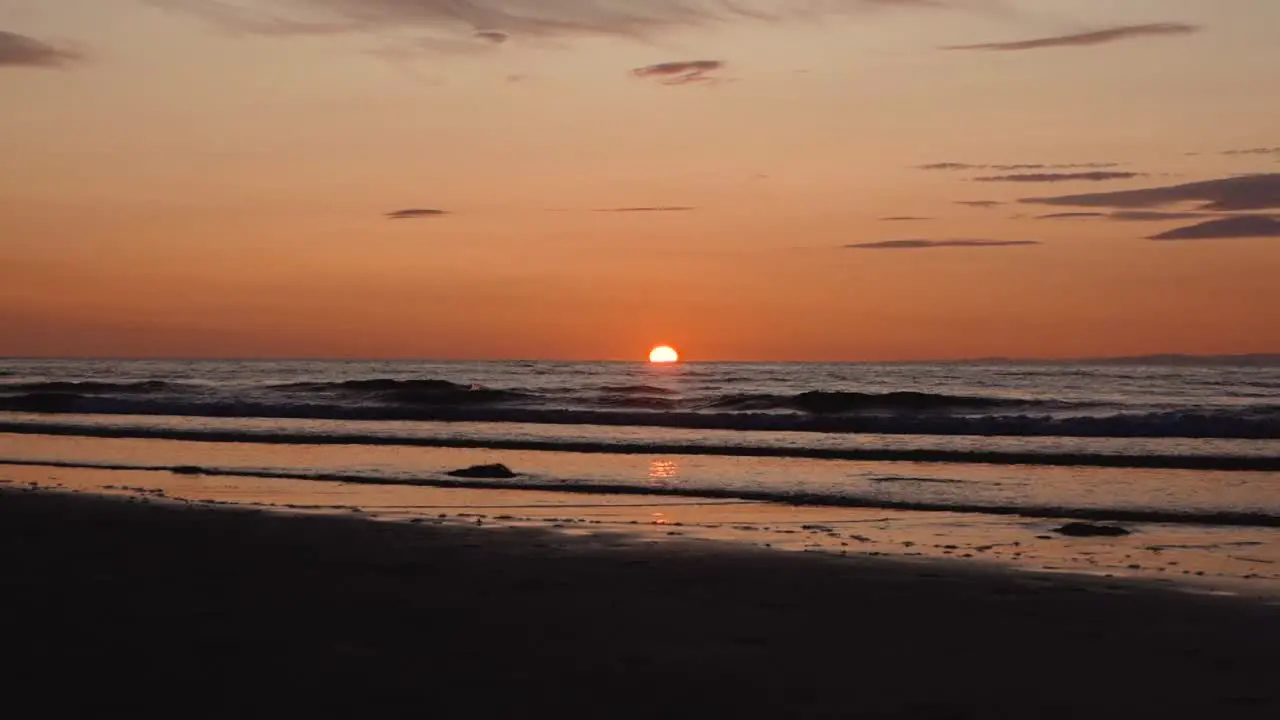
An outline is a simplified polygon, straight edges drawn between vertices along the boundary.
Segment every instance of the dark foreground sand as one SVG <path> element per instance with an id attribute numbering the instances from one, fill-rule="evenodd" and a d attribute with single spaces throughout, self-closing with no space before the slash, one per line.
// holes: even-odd
<path id="1" fill-rule="evenodd" d="M 1 677 L 0 708 L 33 708 L 16 716 L 255 717 L 271 715 L 333 717 L 520 717 L 549 712 L 574 717 L 1280 718 L 1280 608 L 1235 598 L 1194 597 L 1114 582 L 987 572 L 901 561 L 835 558 L 690 543 L 659 546 L 572 538 L 540 531 L 375 523 L 357 520 L 164 507 L 106 499 L 2 490 L 0 494 L 0 603 L 7 674 Z"/>

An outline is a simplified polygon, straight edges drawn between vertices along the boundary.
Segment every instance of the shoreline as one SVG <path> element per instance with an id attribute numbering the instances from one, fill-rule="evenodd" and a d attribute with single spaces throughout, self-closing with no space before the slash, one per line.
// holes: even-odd
<path id="1" fill-rule="evenodd" d="M 660 541 L 613 531 L 576 535 L 545 528 L 370 521 L 362 516 L 292 515 L 247 508 L 219 509 L 0 487 L 0 550 L 5 562 L 2 595 L 24 628 L 8 644 L 31 683 L 53 675 L 80 691 L 43 699 L 44 706 L 93 713 L 110 710 L 209 718 L 279 707 L 295 711 L 490 715 L 541 710 L 614 716 L 701 716 L 728 712 L 789 717 L 1192 717 L 1273 717 L 1280 704 L 1273 680 L 1280 663 L 1280 608 L 1254 599 L 1177 593 L 1138 581 L 1027 573 L 957 561 L 793 553 L 682 538 Z"/>
<path id="2" fill-rule="evenodd" d="M 485 490 L 513 490 L 590 495 L 620 495 L 643 498 L 675 498 L 766 503 L 784 506 L 871 509 L 891 511 L 941 512 L 1010 517 L 1028 520 L 1069 520 L 1140 523 L 1161 523 L 1248 528 L 1280 528 L 1280 515 L 1263 512 L 1233 511 L 1204 512 L 1115 508 L 1072 508 L 1026 505 L 1005 506 L 973 503 L 938 503 L 918 501 L 881 499 L 812 493 L 779 494 L 774 492 L 737 489 L 658 487 L 641 487 L 579 481 L 562 482 L 552 485 L 521 480 L 522 476 L 506 480 L 469 479 L 456 477 L 440 478 L 391 479 L 341 472 L 319 473 L 213 468 L 191 465 L 136 465 L 48 460 L 22 460 L 0 459 L 0 468 L 38 468 L 169 473 L 202 477 L 234 477 L 270 480 L 292 480 L 355 485 L 416 487 L 442 489 Z"/>
<path id="3" fill-rule="evenodd" d="M 619 533 L 651 540 L 696 539 L 745 546 L 846 556 L 947 559 L 971 565 L 991 565 L 1021 572 L 1141 579 L 1190 592 L 1217 592 L 1280 599 L 1280 548 L 1274 528 L 1176 523 L 1124 523 L 1125 532 L 1115 537 L 1067 537 L 1055 530 L 1067 520 L 1005 514 L 788 503 L 735 498 L 613 492 L 606 485 L 593 492 L 550 485 L 528 488 L 503 482 L 381 483 L 330 481 L 246 473 L 207 474 L 157 469 L 87 468 L 44 464 L 0 465 L 0 486 L 133 498 L 146 503 L 169 502 L 196 507 L 241 507 L 288 514 L 354 515 L 390 523 L 477 523 L 489 528 L 538 528 L 569 533 Z"/>

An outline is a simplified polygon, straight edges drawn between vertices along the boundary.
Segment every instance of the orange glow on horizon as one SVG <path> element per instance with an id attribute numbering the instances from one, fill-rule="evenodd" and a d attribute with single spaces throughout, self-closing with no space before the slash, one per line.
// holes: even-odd
<path id="1" fill-rule="evenodd" d="M 1280 353 L 1280 243 L 1263 224 L 1206 234 L 1263 234 L 1201 241 L 1147 239 L 1216 219 L 1178 212 L 1187 183 L 1256 212 L 1280 212 L 1269 197 L 1234 187 L 1236 175 L 1259 175 L 1258 188 L 1280 188 L 1276 130 L 1280 93 L 1256 93 L 1280 65 L 1280 46 L 1257 33 L 1280 24 L 1280 2 L 1256 2 L 1244 13 L 1192 12 L 1175 19 L 1214 30 L 1143 39 L 1144 30 L 1083 38 L 1024 35 L 990 13 L 908 10 L 823 12 L 824 21 L 755 22 L 744 13 L 687 11 L 721 2 L 534 2 L 511 23 L 539 35 L 539 42 L 499 42 L 455 23 L 446 3 L 254 0 L 188 0 L 160 13 L 148 3 L 34 3 L 12 30 L 30 55 L 0 60 L 0 93 L 17 112 L 0 112 L 0 357 L 62 357 L 645 362 L 643 346 L 697 343 L 694 353 L 648 369 L 655 374 L 700 362 L 918 362 L 989 358 L 1055 359 L 1170 354 L 1227 355 Z M 218 5 L 289 23 L 329 23 L 326 33 L 274 32 L 273 19 L 229 38 Z M 1053 2 L 1081 25 L 1114 26 L 1103 3 Z M 751 1 L 789 18 L 861 3 Z M 942 54 L 934 48 L 1004 40 L 1027 51 Z M 679 55 L 690 34 L 698 57 L 742 59 L 722 68 Z M 375 27 L 395 49 L 369 56 L 366 33 Z M 654 77 L 633 71 L 667 60 Z"/>
<path id="2" fill-rule="evenodd" d="M 649 362 L 654 363 L 676 363 L 679 359 L 679 354 L 673 347 L 662 345 L 652 349 L 649 354 Z"/>

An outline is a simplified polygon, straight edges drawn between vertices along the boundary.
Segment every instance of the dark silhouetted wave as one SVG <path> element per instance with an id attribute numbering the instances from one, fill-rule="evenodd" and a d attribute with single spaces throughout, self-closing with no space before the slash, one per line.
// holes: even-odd
<path id="1" fill-rule="evenodd" d="M 336 382 L 298 383 L 273 386 L 274 389 L 306 393 L 331 393 L 361 396 L 365 399 L 392 404 L 435 406 L 459 406 L 493 404 L 523 400 L 534 397 L 530 394 L 518 391 L 485 388 L 474 385 L 466 385 L 438 379 L 370 379 Z"/>
<path id="2" fill-rule="evenodd" d="M 463 392 L 471 390 L 472 386 L 436 379 L 387 379 L 377 378 L 331 382 L 309 382 L 278 384 L 270 385 L 274 389 L 313 392 L 390 392 L 410 390 L 425 392 Z"/>
<path id="3" fill-rule="evenodd" d="M 606 408 L 631 409 L 661 411 L 668 411 L 679 410 L 684 406 L 680 400 L 667 397 L 657 397 L 649 395 L 607 394 L 591 398 L 586 402 Z"/>
<path id="4" fill-rule="evenodd" d="M 1280 439 L 1280 409 L 1271 404 L 1198 412 L 1177 411 L 1099 415 L 909 413 L 869 414 L 668 410 L 668 404 L 646 399 L 643 409 L 591 409 L 544 407 L 541 400 L 515 391 L 476 389 L 438 391 L 410 388 L 385 391 L 352 403 L 325 397 L 282 398 L 272 402 L 179 395 L 159 397 L 81 395 L 73 393 L 32 393 L 0 397 L 0 411 L 58 414 L 150 415 L 199 417 L 521 423 L 682 428 L 711 430 L 778 431 L 907 435 L 1042 437 Z"/>
<path id="5" fill-rule="evenodd" d="M 1280 515 L 1264 511 L 1206 510 L 1179 510 L 1115 507 L 1080 507 L 1021 504 L 1000 505 L 984 503 L 896 500 L 855 494 L 798 492 L 716 486 L 664 486 L 621 484 L 524 476 L 509 480 L 468 479 L 449 477 L 444 472 L 430 473 L 414 478 L 391 477 L 370 473 L 294 471 L 264 468 L 260 469 L 83 462 L 0 459 L 0 465 L 123 470 L 164 471 L 187 475 L 229 476 L 377 485 L 403 485 L 452 488 L 538 490 L 574 493 L 677 497 L 764 502 L 809 506 L 854 507 L 931 512 L 962 513 L 1079 520 L 1233 526 L 1280 527 Z"/>
<path id="6" fill-rule="evenodd" d="M 77 408 L 84 406 L 88 396 L 75 393 L 61 392 L 31 392 L 13 396 L 0 397 L 0 409 L 22 412 L 41 413 L 78 412 Z"/>
<path id="7" fill-rule="evenodd" d="M 133 379 L 108 380 L 116 366 L 96 368 L 94 375 L 75 381 L 50 373 L 29 376 L 29 381 L 0 381 L 0 411 L 31 413 L 248 418 L 515 423 L 679 428 L 696 430 L 779 431 L 899 435 L 1130 438 L 1280 439 L 1280 404 L 1268 384 L 1280 381 L 1257 372 L 1245 378 L 1184 372 L 1176 387 L 1194 402 L 1164 401 L 1161 381 L 1145 381 L 1140 374 L 1110 377 L 1107 392 L 1087 392 L 1097 371 L 1086 368 L 1059 368 L 1052 372 L 1061 390 L 1038 390 L 1040 379 L 1003 384 L 983 370 L 966 383 L 945 383 L 939 368 L 914 370 L 898 379 L 897 390 L 877 372 L 865 378 L 865 388 L 889 388 L 882 392 L 837 389 L 854 381 L 831 375 L 833 368 L 768 366 L 689 366 L 676 375 L 639 375 L 605 365 L 537 366 L 555 377 L 550 383 L 529 370 L 496 372 L 486 366 L 461 366 L 492 384 L 469 384 L 430 376 L 398 378 L 393 374 L 325 375 L 328 366 L 315 366 L 313 374 L 272 374 L 271 366 L 210 365 L 202 375 L 181 364 Z M 1187 389 L 1211 380 L 1210 391 Z M 142 365 L 124 366 L 135 374 Z"/>
<path id="8" fill-rule="evenodd" d="M 792 395 L 742 394 L 725 396 L 708 403 L 707 408 L 736 411 L 792 410 L 815 414 L 834 414 L 868 412 L 929 412 L 988 409 L 992 408 L 1037 405 L 1035 401 L 998 398 L 957 396 L 909 391 L 875 393 L 821 391 L 814 390 Z"/>
<path id="9" fill-rule="evenodd" d="M 679 395 L 678 391 L 650 385 L 639 384 L 635 385 L 606 385 L 597 389 L 602 392 L 623 395 L 646 395 L 669 396 Z"/>

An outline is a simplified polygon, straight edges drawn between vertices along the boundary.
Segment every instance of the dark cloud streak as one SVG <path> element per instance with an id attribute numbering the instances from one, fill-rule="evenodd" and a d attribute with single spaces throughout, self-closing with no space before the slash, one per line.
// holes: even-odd
<path id="1" fill-rule="evenodd" d="M 644 79 L 653 79 L 664 85 L 680 85 L 710 83 L 724 80 L 713 74 L 725 67 L 726 63 L 718 60 L 694 60 L 665 62 L 633 69 L 631 73 L 636 77 Z"/>
<path id="2" fill-rule="evenodd" d="M 1187 220 L 1203 218 L 1203 214 L 1187 212 L 1151 211 L 1133 210 L 1127 211 L 1115 211 L 1107 214 L 1107 219 L 1124 222 L 1153 222 Z"/>
<path id="3" fill-rule="evenodd" d="M 1200 203 L 1198 210 L 1205 211 L 1234 212 L 1275 209 L 1280 208 L 1280 173 L 1239 176 L 1168 186 L 1132 190 L 1048 197 L 1023 198 L 1019 202 L 1046 205 L 1084 207 L 1097 207 L 1134 210 L 1152 209 L 1185 203 Z"/>
<path id="4" fill-rule="evenodd" d="M 1042 220 L 1069 219 L 1096 218 L 1105 218 L 1109 214 L 1100 212 L 1065 212 L 1061 213 L 1056 213 L 1037 216 L 1035 219 Z"/>
<path id="5" fill-rule="evenodd" d="M 1029 246 L 1040 245 L 1038 241 L 1015 240 L 958 239 L 940 240 L 916 239 L 906 239 L 844 245 L 844 249 L 867 250 L 909 250 L 947 248 L 988 248 Z"/>
<path id="6" fill-rule="evenodd" d="M 991 166 L 985 165 L 979 165 L 955 162 L 939 162 L 916 166 L 916 169 L 923 170 L 960 171 L 979 169 L 986 169 Z"/>
<path id="7" fill-rule="evenodd" d="M 1001 171 L 1084 169 L 1101 169 L 1119 167 L 1122 163 L 1110 162 L 1064 163 L 1056 164 L 1034 163 L 1006 164 L 976 164 L 956 162 L 940 162 L 916 166 L 918 170 L 946 171 L 994 170 Z"/>
<path id="8" fill-rule="evenodd" d="M 446 211 L 437 209 L 414 208 L 391 212 L 386 214 L 386 218 L 394 220 L 417 219 L 437 218 L 450 214 Z"/>
<path id="9" fill-rule="evenodd" d="M 1149 239 L 1162 241 L 1261 238 L 1280 238 L 1280 218 L 1264 215 L 1245 215 L 1212 220 L 1179 228 L 1148 237 Z"/>
<path id="10" fill-rule="evenodd" d="M 687 212 L 696 210 L 697 208 L 690 206 L 639 206 L 637 207 L 627 207 L 598 209 L 593 212 L 606 213 L 653 213 L 676 212 Z"/>
<path id="11" fill-rule="evenodd" d="M 22 34 L 0 30 L 0 67 L 59 68 L 83 61 L 85 57 L 79 52 L 58 47 L 49 43 Z"/>
<path id="12" fill-rule="evenodd" d="M 1031 50 L 1049 48 L 1093 46 L 1137 38 L 1155 36 L 1183 35 L 1198 32 L 1201 27 L 1182 23 L 1157 23 L 1120 26 L 1080 33 L 1037 38 L 1022 41 L 985 43 L 944 47 L 946 50 L 969 51 L 994 51 L 999 52 Z"/>
<path id="13" fill-rule="evenodd" d="M 1220 155 L 1233 156 L 1270 155 L 1280 156 L 1280 147 L 1266 147 L 1264 148 L 1257 148 L 1241 149 L 1222 151 Z"/>
<path id="14" fill-rule="evenodd" d="M 1102 219 L 1120 222 L 1154 222 L 1199 219 L 1205 218 L 1205 214 L 1191 212 L 1146 211 L 1139 210 L 1129 210 L 1125 211 L 1099 212 L 1062 212 L 1036 216 L 1035 219 L 1042 220 L 1071 219 Z"/>
<path id="15" fill-rule="evenodd" d="M 1105 171 L 1093 171 L 1091 172 L 1063 173 L 1042 173 L 1014 174 L 979 177 L 972 179 L 976 182 L 1008 182 L 1031 183 L 1049 183 L 1078 181 L 1099 182 L 1144 177 L 1146 173 Z"/>

